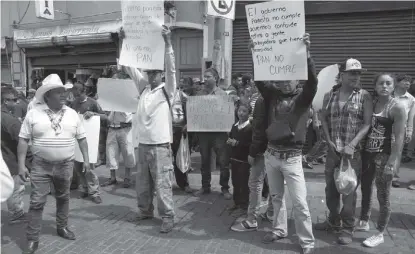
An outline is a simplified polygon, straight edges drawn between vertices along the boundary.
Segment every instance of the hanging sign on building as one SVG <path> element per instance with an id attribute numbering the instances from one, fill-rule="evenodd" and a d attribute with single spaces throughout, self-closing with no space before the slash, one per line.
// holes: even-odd
<path id="1" fill-rule="evenodd" d="M 263 81 L 270 80 L 307 80 L 307 52 L 306 47 L 302 40 L 305 30 L 304 1 L 272 1 L 255 4 L 245 6 L 248 26 L 250 36 L 253 41 L 255 46 L 253 50 L 254 74 L 255 80 Z"/>
<path id="2" fill-rule="evenodd" d="M 53 0 L 35 0 L 35 5 L 36 17 L 50 20 L 54 20 L 54 13 Z"/>
<path id="3" fill-rule="evenodd" d="M 228 19 L 234 20 L 235 14 L 235 0 L 207 0 L 207 15 L 223 18 Z"/>
<path id="4" fill-rule="evenodd" d="M 120 65 L 146 69 L 164 69 L 164 62 L 165 44 L 162 35 L 162 27 L 164 23 L 164 8 L 163 1 L 129 1 L 121 1 L 122 11 L 122 19 L 123 29 L 125 33 L 125 37 L 122 44 L 122 48 L 120 54 Z"/>

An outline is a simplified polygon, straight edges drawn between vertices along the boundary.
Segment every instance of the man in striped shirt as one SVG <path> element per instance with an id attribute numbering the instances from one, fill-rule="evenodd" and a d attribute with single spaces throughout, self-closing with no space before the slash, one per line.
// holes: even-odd
<path id="1" fill-rule="evenodd" d="M 28 245 L 24 253 L 33 253 L 38 249 L 42 220 L 42 214 L 50 189 L 50 184 L 53 183 L 55 189 L 56 203 L 56 219 L 58 235 L 69 240 L 75 240 L 75 234 L 68 229 L 69 198 L 71 181 L 73 174 L 75 151 L 75 142 L 78 142 L 84 161 L 89 161 L 87 140 L 85 131 L 78 115 L 74 110 L 66 106 L 66 89 L 72 88 L 72 85 L 64 85 L 57 74 L 52 74 L 44 79 L 43 84 L 36 92 L 36 99 L 43 104 L 29 111 L 23 122 L 19 135 L 18 156 L 19 175 L 25 181 L 30 179 L 32 187 L 30 205 L 28 215 L 29 220 L 26 233 L 28 241 Z M 33 155 L 32 169 L 30 175 L 25 166 L 26 155 L 29 141 L 32 142 L 31 150 Z M 90 169 L 89 163 L 83 163 L 83 173 L 87 173 Z"/>

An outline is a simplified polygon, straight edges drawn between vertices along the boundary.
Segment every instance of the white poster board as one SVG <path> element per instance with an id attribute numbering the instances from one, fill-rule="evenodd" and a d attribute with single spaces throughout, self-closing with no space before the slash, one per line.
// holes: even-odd
<path id="1" fill-rule="evenodd" d="M 326 67 L 320 71 L 317 77 L 318 79 L 318 88 L 312 104 L 314 110 L 318 111 L 322 109 L 323 103 L 324 95 L 330 91 L 336 83 L 336 78 L 339 72 L 338 64 L 334 64 Z"/>
<path id="2" fill-rule="evenodd" d="M 253 53 L 254 73 L 254 78 L 259 81 L 274 80 L 307 80 L 307 52 L 306 47 L 302 40 L 305 30 L 304 1 L 271 1 L 269 2 L 260 3 L 245 6 L 250 37 L 253 39 L 255 46 Z"/>
<path id="3" fill-rule="evenodd" d="M 217 17 L 234 20 L 235 14 L 235 0 L 207 0 L 207 15 Z"/>
<path id="4" fill-rule="evenodd" d="M 139 93 L 135 84 L 133 80 L 115 79 L 101 78 L 98 79 L 97 88 L 98 99 L 97 101 L 101 107 L 105 111 L 130 112 L 136 112 L 138 104 Z"/>
<path id="5" fill-rule="evenodd" d="M 204 96 L 192 96 L 188 97 L 187 108 L 187 130 L 190 132 L 229 132 L 235 122 L 235 111 L 233 99 L 229 96 L 225 95 L 224 96 L 216 95 L 208 95 Z"/>
<path id="6" fill-rule="evenodd" d="M 123 29 L 125 33 L 121 51 L 119 64 L 138 68 L 149 69 L 164 69 L 164 62 L 165 44 L 161 34 L 164 21 L 164 1 L 137 1 L 121 0 Z"/>
<path id="7" fill-rule="evenodd" d="M 84 119 L 83 115 L 79 115 L 81 122 L 82 126 L 83 125 L 86 132 L 86 137 L 88 144 L 88 151 L 89 159 L 90 163 L 95 163 L 97 162 L 98 154 L 99 138 L 100 130 L 100 117 L 98 116 L 94 116 L 90 118 L 87 120 Z M 82 153 L 81 152 L 79 147 L 78 142 L 76 142 L 75 153 L 75 161 L 82 162 L 84 162 Z"/>

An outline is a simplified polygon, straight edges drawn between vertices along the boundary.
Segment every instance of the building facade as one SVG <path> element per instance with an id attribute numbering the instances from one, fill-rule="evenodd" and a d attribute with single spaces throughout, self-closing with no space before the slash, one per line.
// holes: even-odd
<path id="1" fill-rule="evenodd" d="M 369 70 L 362 77 L 362 83 L 364 87 L 370 90 L 374 89 L 373 78 L 374 74 L 380 72 L 406 73 L 415 77 L 415 1 L 336 1 L 305 1 L 305 18 L 306 32 L 311 33 L 311 50 L 316 63 L 317 72 L 326 66 L 338 63 L 349 57 L 355 58 L 361 61 L 363 66 Z M 233 23 L 233 57 L 232 68 L 233 72 L 252 72 L 251 54 L 248 50 L 247 46 L 249 35 L 245 10 L 245 4 L 259 3 L 256 1 L 237 1 L 236 10 L 236 17 Z"/>
<path id="2" fill-rule="evenodd" d="M 99 72 L 105 67 L 116 64 L 116 60 L 119 55 L 119 43 L 118 32 L 122 26 L 121 15 L 121 1 L 47 1 L 53 3 L 54 20 L 37 19 L 34 1 L 1 1 L 2 21 L 2 39 L 11 41 L 12 47 L 9 51 L 14 59 L 9 59 L 10 64 L 3 67 L 11 66 L 10 71 L 11 78 L 4 74 L 4 79 L 11 80 L 16 87 L 23 86 L 29 88 L 38 80 L 52 73 L 58 73 L 64 82 L 73 79 L 75 75 Z M 165 15 L 165 24 L 169 24 L 172 30 L 173 44 L 176 54 L 177 77 L 201 77 L 203 59 L 209 54 L 204 51 L 204 47 L 203 34 L 208 32 L 208 21 L 205 16 L 205 1 L 171 1 L 174 6 L 175 17 Z M 3 65 L 3 47 L 2 42 L 2 71 Z"/>

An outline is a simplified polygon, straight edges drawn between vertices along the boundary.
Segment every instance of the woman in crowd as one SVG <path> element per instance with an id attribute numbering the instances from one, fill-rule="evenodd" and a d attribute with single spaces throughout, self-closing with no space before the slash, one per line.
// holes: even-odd
<path id="1" fill-rule="evenodd" d="M 383 234 L 388 224 L 391 215 L 390 200 L 390 193 L 394 172 L 398 167 L 404 143 L 406 117 L 405 108 L 397 99 L 393 98 L 393 94 L 395 83 L 395 79 L 393 75 L 389 74 L 380 74 L 375 79 L 375 87 L 374 108 L 372 118 L 370 131 L 366 141 L 366 145 L 362 160 L 363 164 L 361 181 L 362 201 L 362 209 L 359 223 L 355 230 L 365 231 L 369 231 L 369 223 L 373 180 L 375 180 L 377 191 L 377 197 L 380 207 L 376 234 L 366 239 L 363 243 L 366 247 L 374 247 L 384 242 Z M 395 142 L 391 142 L 393 134 L 395 137 Z"/>

